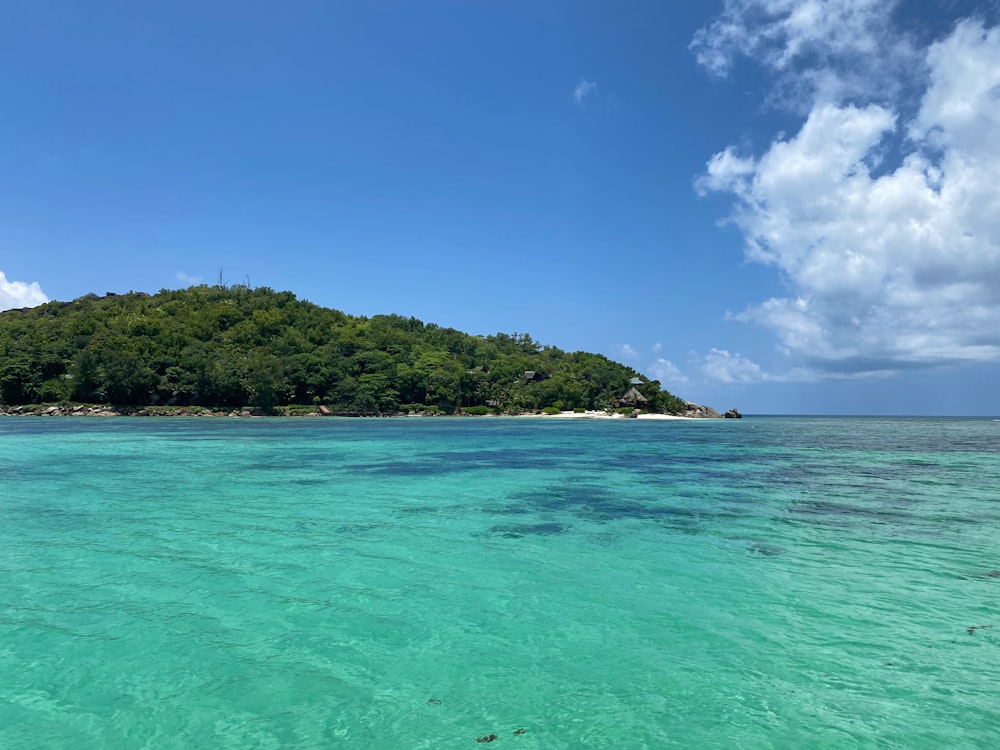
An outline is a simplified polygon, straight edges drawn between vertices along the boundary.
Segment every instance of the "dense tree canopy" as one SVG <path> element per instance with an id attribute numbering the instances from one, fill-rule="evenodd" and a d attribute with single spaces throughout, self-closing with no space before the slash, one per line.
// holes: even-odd
<path id="1" fill-rule="evenodd" d="M 383 412 L 432 407 L 448 411 L 461 407 L 487 406 L 498 410 L 600 408 L 616 404 L 639 373 L 600 355 L 581 352 L 570 353 L 537 343 L 527 334 L 476 336 L 397 315 L 355 317 L 299 300 L 291 293 L 264 288 L 201 286 L 155 294 L 88 295 L 72 302 L 51 302 L 35 308 L 0 312 L 0 404 L 24 404 L 67 401 L 121 405 L 160 404 L 271 408 L 280 404 L 325 404 L 336 410 Z M 654 411 L 681 412 L 685 402 L 644 378 L 638 388 L 649 401 L 643 405 Z"/>

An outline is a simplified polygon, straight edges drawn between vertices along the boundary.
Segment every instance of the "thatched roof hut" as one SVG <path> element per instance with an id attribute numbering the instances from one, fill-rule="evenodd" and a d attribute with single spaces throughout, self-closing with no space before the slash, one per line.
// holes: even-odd
<path id="1" fill-rule="evenodd" d="M 636 387 L 632 386 L 619 401 L 623 405 L 633 405 L 639 403 L 647 403 L 648 400 Z"/>

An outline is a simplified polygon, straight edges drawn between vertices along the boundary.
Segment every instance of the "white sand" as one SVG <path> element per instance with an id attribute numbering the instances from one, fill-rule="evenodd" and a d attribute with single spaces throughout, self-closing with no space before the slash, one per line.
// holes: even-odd
<path id="1" fill-rule="evenodd" d="M 626 415 L 615 413 L 611 413 L 601 410 L 592 410 L 584 412 L 563 411 L 557 414 L 529 414 L 517 415 L 521 417 L 544 418 L 554 419 L 571 418 L 598 419 L 626 419 L 631 418 Z M 654 414 L 650 413 L 638 415 L 637 419 L 646 420 L 690 420 L 695 418 L 663 414 Z"/>

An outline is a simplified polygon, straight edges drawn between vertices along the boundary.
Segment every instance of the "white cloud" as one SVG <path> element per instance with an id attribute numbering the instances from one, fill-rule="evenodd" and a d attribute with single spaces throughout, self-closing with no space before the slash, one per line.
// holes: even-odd
<path id="1" fill-rule="evenodd" d="M 1000 30 L 966 20 L 924 52 L 927 76 L 917 112 L 908 118 L 889 105 L 836 104 L 817 97 L 803 126 L 794 136 L 778 138 L 760 157 L 740 155 L 731 147 L 711 157 L 697 189 L 728 192 L 737 201 L 733 220 L 744 234 L 748 259 L 777 268 L 791 294 L 751 305 L 732 319 L 757 323 L 773 330 L 787 353 L 830 375 L 873 373 L 952 362 L 999 360 L 1000 352 L 1000 137 Z M 766 375 L 720 351 L 705 366 L 722 382 L 749 382 Z M 874 18 L 873 2 L 775 2 L 728 2 L 727 9 L 754 5 L 852 8 Z M 897 137 L 906 136 L 896 167 L 884 169 L 879 159 Z M 800 54 L 787 36 L 788 56 Z M 849 43 L 836 37 L 837 46 Z"/>
<path id="2" fill-rule="evenodd" d="M 726 350 L 713 348 L 709 353 L 700 359 L 699 366 L 703 375 L 710 380 L 729 385 L 747 385 L 765 382 L 791 383 L 796 382 L 812 382 L 822 379 L 847 377 L 841 374 L 825 373 L 806 367 L 793 367 L 782 373 L 773 373 L 765 371 L 758 363 L 738 353 L 731 353 Z"/>
<path id="3" fill-rule="evenodd" d="M 713 348 L 704 358 L 701 367 L 703 373 L 708 379 L 727 384 L 747 384 L 763 382 L 772 378 L 755 362 L 738 354 L 731 354 L 727 351 Z"/>
<path id="4" fill-rule="evenodd" d="M 635 360 L 639 358 L 639 354 L 638 351 L 628 344 L 626 343 L 614 347 L 615 354 L 623 359 L 631 360 Z"/>
<path id="5" fill-rule="evenodd" d="M 577 105 L 582 106 L 586 97 L 596 91 L 598 87 L 596 82 L 587 81 L 585 78 L 581 77 L 574 90 L 573 95 Z"/>
<path id="6" fill-rule="evenodd" d="M 852 54 L 870 57 L 876 49 L 899 0 L 725 0 L 723 11 L 712 23 L 696 32 L 691 46 L 699 63 L 716 75 L 727 75 L 737 55 L 757 57 L 771 69 L 786 69 L 799 58 L 812 55 L 830 58 Z"/>
<path id="7" fill-rule="evenodd" d="M 1000 28 L 985 29 L 979 22 L 963 21 L 949 37 L 929 48 L 927 55 L 930 72 L 930 82 L 909 134 L 916 139 L 925 139 L 938 148 L 958 148 L 985 152 L 992 157 L 1000 156 L 1000 144 L 996 136 L 996 128 L 1000 121 Z"/>
<path id="8" fill-rule="evenodd" d="M 687 385 L 691 381 L 676 365 L 669 360 L 662 358 L 658 358 L 649 369 L 655 379 L 668 386 Z"/>
<path id="9" fill-rule="evenodd" d="M 723 11 L 714 21 L 697 32 L 690 45 L 698 62 L 714 75 L 726 77 L 738 57 L 748 57 L 758 61 L 775 76 L 776 87 L 773 96 L 796 102 L 807 102 L 815 96 L 829 100 L 862 92 L 886 94 L 886 86 L 891 89 L 901 70 L 912 69 L 916 49 L 907 36 L 892 32 L 892 18 L 900 0 L 725 0 Z"/>
<path id="10" fill-rule="evenodd" d="M 8 281 L 4 273 L 0 271 L 0 311 L 4 310 L 36 306 L 48 302 L 48 298 L 43 292 L 37 282 L 28 283 L 16 281 Z"/>
<path id="11" fill-rule="evenodd" d="M 663 347 L 661 343 L 660 342 L 656 342 L 652 347 L 652 351 L 654 354 L 659 352 L 662 351 Z"/>
<path id="12" fill-rule="evenodd" d="M 200 284 L 202 280 L 201 275 L 190 275 L 183 271 L 177 271 L 176 276 L 177 280 L 188 285 L 193 285 Z"/>

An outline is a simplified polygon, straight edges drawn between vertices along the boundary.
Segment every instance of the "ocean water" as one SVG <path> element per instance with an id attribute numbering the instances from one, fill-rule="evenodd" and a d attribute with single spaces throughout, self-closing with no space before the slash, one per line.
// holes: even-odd
<path id="1" fill-rule="evenodd" d="M 495 748 L 998 748 L 1000 740 L 1000 422 L 987 419 L 762 418 L 692 422 L 495 419 L 140 419 L 0 418 L 0 749 L 60 748 L 469 748 L 495 734 Z"/>

